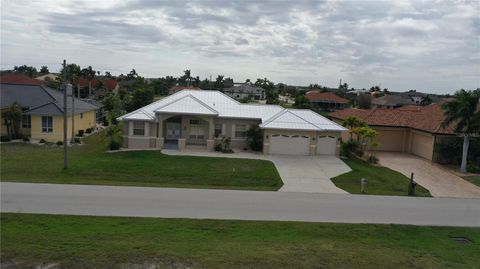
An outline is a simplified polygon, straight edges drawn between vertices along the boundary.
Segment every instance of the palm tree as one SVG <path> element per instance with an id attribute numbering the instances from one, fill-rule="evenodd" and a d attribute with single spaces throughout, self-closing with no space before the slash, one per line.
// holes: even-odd
<path id="1" fill-rule="evenodd" d="M 359 127 L 363 127 L 366 126 L 365 122 L 361 119 L 358 118 L 354 116 L 350 116 L 344 119 L 343 126 L 349 128 L 350 138 L 350 140 L 353 140 L 353 133 L 355 133 L 355 129 Z"/>
<path id="2" fill-rule="evenodd" d="M 445 116 L 442 126 L 444 128 L 453 124 L 453 127 L 455 132 L 462 135 L 464 139 L 462 156 L 461 169 L 460 167 L 461 172 L 466 172 L 468 150 L 469 144 L 469 137 L 480 134 L 480 89 L 473 91 L 466 91 L 462 89 L 455 93 L 455 100 L 443 104 L 442 106 Z"/>
<path id="3" fill-rule="evenodd" d="M 95 77 L 96 75 L 96 71 L 91 68 L 93 67 L 89 66 L 88 67 L 83 69 L 81 72 L 83 76 L 87 79 L 88 79 L 89 83 L 89 88 L 88 99 L 91 99 L 92 89 L 92 81 Z"/>

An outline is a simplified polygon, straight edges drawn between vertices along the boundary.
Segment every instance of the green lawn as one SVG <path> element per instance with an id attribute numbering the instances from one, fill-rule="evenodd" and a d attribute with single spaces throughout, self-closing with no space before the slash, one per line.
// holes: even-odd
<path id="1" fill-rule="evenodd" d="M 43 146 L 21 143 L 1 144 L 1 181 L 84 184 L 122 185 L 208 188 L 266 190 L 278 190 L 283 184 L 275 167 L 271 161 L 246 159 L 218 158 L 164 155 L 157 151 L 146 151 L 106 153 L 106 140 L 101 132 L 85 139 L 86 144 L 73 147 L 70 151 L 70 166 L 67 170 L 63 170 L 63 148 L 55 146 Z"/>
<path id="2" fill-rule="evenodd" d="M 480 187 L 480 175 L 476 175 L 478 176 L 467 176 L 461 177 L 464 179 Z"/>
<path id="3" fill-rule="evenodd" d="M 400 173 L 385 167 L 373 166 L 362 160 L 355 158 L 351 158 L 343 161 L 353 170 L 332 179 L 333 183 L 338 187 L 350 193 L 359 194 L 360 193 L 360 179 L 363 178 L 367 179 L 366 194 L 375 195 L 385 195 L 406 196 L 408 193 L 408 187 L 409 179 Z M 417 184 L 416 191 L 416 195 L 419 196 L 431 197 L 430 193 L 424 188 Z"/>
<path id="4" fill-rule="evenodd" d="M 1 259 L 4 264 L 14 261 L 22 267 L 56 263 L 63 268 L 128 268 L 138 265 L 146 266 L 156 264 L 160 268 L 344 268 L 478 268 L 480 261 L 480 228 L 423 227 L 398 225 L 339 224 L 314 223 L 169 219 L 102 217 L 17 214 L 1 214 Z M 474 243 L 461 243 L 453 241 L 450 237 L 466 237 Z"/>

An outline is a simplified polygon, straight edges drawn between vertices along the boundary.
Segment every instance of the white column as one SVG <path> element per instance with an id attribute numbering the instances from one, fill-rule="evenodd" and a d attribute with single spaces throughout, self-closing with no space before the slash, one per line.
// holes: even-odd
<path id="1" fill-rule="evenodd" d="M 128 121 L 129 127 L 129 129 L 128 136 L 132 136 L 133 134 L 133 121 Z"/>

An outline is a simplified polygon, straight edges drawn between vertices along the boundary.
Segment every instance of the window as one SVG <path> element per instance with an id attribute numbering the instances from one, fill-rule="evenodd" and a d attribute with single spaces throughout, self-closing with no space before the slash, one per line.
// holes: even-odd
<path id="1" fill-rule="evenodd" d="M 22 128 L 31 128 L 31 115 L 22 115 Z"/>
<path id="2" fill-rule="evenodd" d="M 222 124 L 215 124 L 214 135 L 216 137 L 220 137 L 222 134 Z"/>
<path id="3" fill-rule="evenodd" d="M 145 123 L 140 121 L 134 121 L 133 124 L 133 135 L 142 136 L 146 135 L 145 134 Z"/>
<path id="4" fill-rule="evenodd" d="M 188 122 L 190 122 L 190 125 L 199 125 L 200 124 L 200 120 L 196 119 L 192 119 Z"/>
<path id="5" fill-rule="evenodd" d="M 53 131 L 53 117 L 51 116 L 42 116 L 42 132 L 45 133 L 52 133 Z"/>
<path id="6" fill-rule="evenodd" d="M 190 139 L 201 140 L 205 139 L 205 126 L 200 125 L 198 126 L 191 126 L 190 128 L 190 132 L 189 137 Z"/>
<path id="7" fill-rule="evenodd" d="M 243 138 L 246 137 L 246 125 L 235 125 L 235 137 L 239 138 Z"/>

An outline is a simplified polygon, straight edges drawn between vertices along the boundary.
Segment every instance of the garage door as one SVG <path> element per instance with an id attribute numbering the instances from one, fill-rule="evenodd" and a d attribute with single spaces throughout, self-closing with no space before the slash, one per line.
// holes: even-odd
<path id="1" fill-rule="evenodd" d="M 379 146 L 377 150 L 384 151 L 402 151 L 403 131 L 381 130 L 377 129 L 378 133 L 378 135 L 375 140 L 379 143 Z"/>
<path id="2" fill-rule="evenodd" d="M 335 155 L 336 151 L 337 140 L 336 137 L 330 136 L 318 136 L 317 143 L 317 155 Z"/>
<path id="3" fill-rule="evenodd" d="M 269 154 L 295 155 L 309 155 L 310 138 L 306 136 L 278 134 L 273 134 L 270 139 L 270 145 Z"/>
<path id="4" fill-rule="evenodd" d="M 412 133 L 412 140 L 411 153 L 418 156 L 431 160 L 432 159 L 433 149 L 433 137 L 428 135 L 425 135 L 417 133 Z"/>

